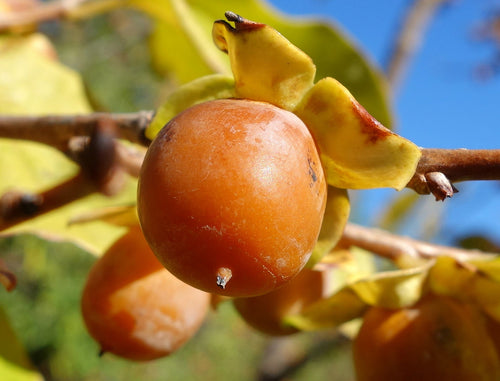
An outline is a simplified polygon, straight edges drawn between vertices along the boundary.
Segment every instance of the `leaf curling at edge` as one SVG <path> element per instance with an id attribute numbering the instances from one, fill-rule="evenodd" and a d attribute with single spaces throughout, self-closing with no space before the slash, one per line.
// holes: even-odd
<path id="1" fill-rule="evenodd" d="M 390 187 L 399 190 L 403 189 L 414 174 L 421 155 L 420 149 L 412 142 L 394 133 L 385 127 L 372 116 L 364 108 L 340 82 L 332 78 L 328 77 L 322 79 L 315 84 L 299 103 L 294 112 L 308 127 L 318 144 L 328 183 L 333 186 L 346 189 L 366 189 Z"/>
<path id="2" fill-rule="evenodd" d="M 214 22 L 212 33 L 215 44 L 222 51 L 228 54 L 235 83 L 236 93 L 238 97 L 271 103 L 286 110 L 293 110 L 304 95 L 313 85 L 316 72 L 316 67 L 310 57 L 294 45 L 275 29 L 268 25 L 244 19 L 230 11 L 225 14 L 231 17 L 231 21 L 234 21 L 234 28 L 228 21 L 218 20 Z"/>
<path id="3" fill-rule="evenodd" d="M 236 3 L 231 0 L 220 0 L 216 2 L 208 2 L 204 0 L 187 0 L 193 10 L 193 14 L 200 24 L 207 25 L 209 20 L 220 19 L 224 12 L 230 10 L 248 19 L 267 24 L 278 31 L 294 45 L 310 57 L 316 66 L 317 78 L 331 77 L 335 78 L 348 87 L 365 108 L 386 126 L 391 128 L 392 122 L 392 116 L 387 81 L 381 70 L 377 67 L 357 45 L 333 20 L 315 17 L 303 16 L 297 17 L 284 14 L 265 1 L 257 0 L 248 0 Z"/>
<path id="4" fill-rule="evenodd" d="M 286 316 L 283 324 L 288 324 L 300 330 L 308 331 L 332 328 L 336 328 L 343 324 L 360 317 L 372 306 L 377 306 L 395 309 L 412 305 L 419 300 L 425 290 L 425 284 L 429 270 L 435 261 L 430 261 L 426 264 L 416 268 L 383 272 L 376 273 L 365 278 L 347 284 L 334 294 L 311 305 L 298 314 Z"/>

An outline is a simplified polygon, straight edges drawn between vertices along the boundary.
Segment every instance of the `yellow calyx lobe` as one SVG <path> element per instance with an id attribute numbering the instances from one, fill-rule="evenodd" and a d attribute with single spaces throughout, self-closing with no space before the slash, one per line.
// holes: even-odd
<path id="1" fill-rule="evenodd" d="M 389 187 L 399 190 L 405 187 L 413 175 L 421 154 L 419 148 L 411 142 L 392 132 L 377 121 L 365 110 L 343 85 L 333 78 L 327 77 L 314 84 L 316 68 L 311 58 L 275 30 L 267 25 L 247 20 L 231 12 L 227 12 L 226 16 L 229 21 L 234 22 L 234 27 L 224 20 L 215 21 L 213 28 L 213 39 L 219 49 L 228 53 L 234 78 L 234 89 L 236 97 L 267 102 L 293 112 L 302 119 L 317 142 L 328 181 L 331 186 L 346 189 L 363 189 Z"/>
<path id="2" fill-rule="evenodd" d="M 399 190 L 405 187 L 413 175 L 421 154 L 420 150 L 416 145 L 387 129 L 372 117 L 356 100 L 344 86 L 334 79 L 328 77 L 319 81 L 304 97 L 293 112 L 305 122 L 318 143 L 328 182 L 332 186 L 348 189 L 363 189 L 389 187 Z"/>
<path id="3" fill-rule="evenodd" d="M 228 11 L 226 15 L 229 21 L 234 21 L 234 27 L 224 20 L 219 20 L 214 23 L 212 35 L 216 46 L 221 50 L 228 53 L 235 81 L 235 88 L 237 97 L 267 102 L 287 110 L 293 110 L 303 96 L 313 85 L 316 68 L 310 57 L 292 44 L 276 30 L 264 24 L 249 21 Z"/>

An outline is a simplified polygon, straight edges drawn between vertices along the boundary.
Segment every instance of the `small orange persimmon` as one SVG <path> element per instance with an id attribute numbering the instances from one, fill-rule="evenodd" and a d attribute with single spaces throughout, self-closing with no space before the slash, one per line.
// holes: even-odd
<path id="1" fill-rule="evenodd" d="M 409 381 L 413 380 L 438 381 L 479 381 L 500 380 L 500 362 L 493 343 L 489 336 L 484 323 L 484 317 L 475 306 L 459 302 L 449 297 L 428 295 L 412 307 L 395 310 L 373 307 L 365 315 L 363 324 L 353 344 L 354 362 L 358 381 Z"/>
<path id="2" fill-rule="evenodd" d="M 152 360 L 169 354 L 177 349 L 193 336 L 203 322 L 209 307 L 210 295 L 186 284 L 176 278 L 165 269 L 153 254 L 146 242 L 139 227 L 134 227 L 114 244 L 94 265 L 89 274 L 83 293 L 81 304 L 84 321 L 91 336 L 100 344 L 102 352 L 108 352 L 132 360 Z"/>
<path id="3" fill-rule="evenodd" d="M 319 271 L 308 269 L 304 269 L 293 279 L 281 287 L 267 294 L 254 297 L 242 298 L 237 298 L 232 301 L 240 315 L 251 327 L 263 333 L 274 336 L 287 335 L 297 332 L 297 329 L 290 326 L 284 325 L 282 320 L 285 316 L 301 312 L 307 306 L 323 297 L 327 287 L 328 277 L 326 271 Z"/>
<path id="4" fill-rule="evenodd" d="M 156 255 L 169 271 L 187 283 L 208 292 L 237 297 L 253 296 L 270 292 L 295 276 L 305 265 L 314 247 L 321 227 L 326 201 L 326 182 L 316 146 L 305 124 L 294 114 L 267 103 L 237 99 L 221 99 L 198 104 L 177 115 L 157 135 L 148 150 L 140 174 L 138 196 L 138 212 L 145 236 Z"/>

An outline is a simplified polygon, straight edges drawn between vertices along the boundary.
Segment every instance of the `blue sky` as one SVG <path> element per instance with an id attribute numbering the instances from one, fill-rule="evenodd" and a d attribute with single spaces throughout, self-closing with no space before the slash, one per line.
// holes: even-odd
<path id="1" fill-rule="evenodd" d="M 500 9 L 500 1 L 486 0 L 453 0 L 440 10 L 429 26 L 418 51 L 393 101 L 393 108 L 399 133 L 423 147 L 434 148 L 500 148 L 500 74 L 487 80 L 480 80 L 474 75 L 478 66 L 490 60 L 495 52 L 492 45 L 474 39 L 474 32 L 494 9 Z M 374 62 L 383 68 L 386 63 L 390 48 L 409 1 L 405 0 L 367 1 L 313 0 L 271 0 L 271 4 L 287 14 L 320 16 L 332 20 L 363 49 Z M 445 212 L 437 237 L 442 241 L 469 232 L 483 231 L 500 241 L 500 186 L 498 182 L 473 182 L 457 184 L 461 192 L 452 199 L 438 204 L 430 200 L 429 208 L 437 214 Z M 373 220 L 381 213 L 383 201 L 393 196 L 393 191 L 370 192 L 370 197 L 362 203 L 367 215 Z"/>

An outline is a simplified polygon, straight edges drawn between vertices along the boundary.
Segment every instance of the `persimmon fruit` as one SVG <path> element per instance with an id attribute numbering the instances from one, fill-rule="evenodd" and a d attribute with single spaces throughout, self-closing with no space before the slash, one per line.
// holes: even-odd
<path id="1" fill-rule="evenodd" d="M 138 192 L 138 213 L 145 236 L 154 252 L 167 269 L 186 283 L 206 291 L 234 297 L 254 296 L 272 291 L 298 274 L 310 256 L 320 231 L 326 200 L 326 182 L 315 143 L 305 124 L 295 114 L 267 103 L 240 99 L 221 99 L 198 104 L 182 112 L 165 125 L 153 141 L 147 152 L 140 174 Z"/>
<path id="2" fill-rule="evenodd" d="M 428 295 L 412 307 L 395 310 L 373 307 L 366 313 L 362 326 L 353 344 L 353 356 L 358 381 L 374 381 L 383 380 L 400 381 L 423 380 L 430 381 L 455 380 L 459 381 L 500 380 L 500 361 L 494 345 L 486 329 L 484 317 L 474 305 L 463 303 L 446 296 Z"/>
<path id="3" fill-rule="evenodd" d="M 127 359 L 141 361 L 151 360 L 168 355 L 176 350 L 194 335 L 204 320 L 208 310 L 210 301 L 209 294 L 192 287 L 177 279 L 164 268 L 151 251 L 141 232 L 139 227 L 135 227 L 114 243 L 104 255 L 96 261 L 89 274 L 85 285 L 81 302 L 82 313 L 88 332 L 100 345 L 102 353 L 109 352 Z"/>
<path id="4" fill-rule="evenodd" d="M 324 297 L 328 287 L 328 271 L 318 271 L 305 268 L 296 277 L 281 287 L 267 294 L 251 297 L 234 299 L 233 304 L 240 315 L 247 324 L 256 330 L 262 333 L 273 336 L 280 336 L 289 335 L 299 331 L 293 327 L 283 323 L 284 317 L 300 312 L 309 305 L 319 300 Z"/>

